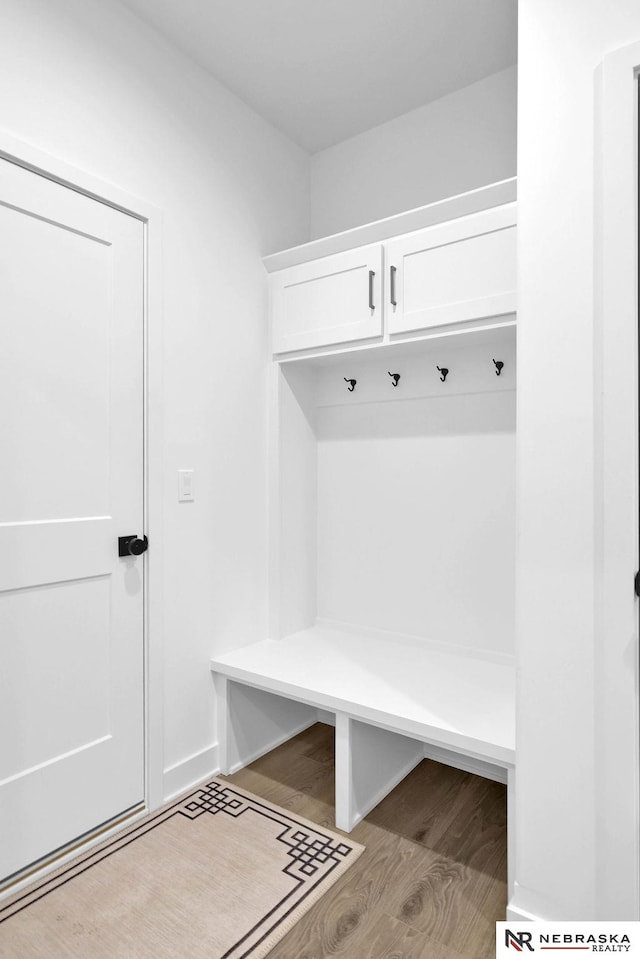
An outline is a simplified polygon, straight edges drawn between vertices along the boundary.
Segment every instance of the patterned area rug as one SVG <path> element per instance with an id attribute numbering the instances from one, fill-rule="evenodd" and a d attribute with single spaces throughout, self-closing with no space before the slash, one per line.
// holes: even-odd
<path id="1" fill-rule="evenodd" d="M 175 959 L 261 959 L 356 860 L 364 848 L 221 780 L 214 780 L 141 821 L 0 905 L 0 955 L 5 959 Z"/>

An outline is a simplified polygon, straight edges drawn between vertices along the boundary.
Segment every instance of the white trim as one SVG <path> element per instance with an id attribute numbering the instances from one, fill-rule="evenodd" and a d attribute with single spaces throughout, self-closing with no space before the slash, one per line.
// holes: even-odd
<path id="1" fill-rule="evenodd" d="M 121 831 L 129 828 L 147 816 L 149 811 L 145 808 L 140 808 L 128 815 L 119 816 L 114 824 L 103 829 L 99 828 L 88 838 L 84 840 L 80 839 L 69 844 L 69 851 L 50 858 L 39 868 L 27 868 L 23 878 L 9 884 L 0 891 L 0 902 L 15 895 L 24 888 L 41 881 L 48 875 L 60 869 L 80 855 L 84 855 L 93 848 L 109 840 Z"/>
<path id="2" fill-rule="evenodd" d="M 361 635 L 363 631 L 372 639 L 387 642 L 391 645 L 395 643 L 414 644 L 419 649 L 427 648 L 432 651 L 465 657 L 472 657 L 479 660 L 500 664 L 516 668 L 516 657 L 512 654 L 484 648 L 477 648 L 420 636 L 413 634 L 398 632 L 371 626 L 363 626 L 323 617 L 316 617 L 315 625 L 324 628 L 357 635 Z"/>
<path id="3" fill-rule="evenodd" d="M 368 340 L 358 343 L 337 344 L 331 347 L 315 347 L 274 356 L 274 364 L 284 367 L 289 364 L 304 361 L 320 361 L 326 358 L 348 354 L 356 356 L 365 356 L 368 352 L 375 360 L 377 351 L 381 350 L 389 357 L 394 350 L 399 351 L 411 344 L 427 343 L 432 340 L 470 336 L 518 326 L 515 314 L 507 314 L 502 317 L 491 317 L 465 321 L 434 328 L 430 330 L 420 330 L 405 334 L 385 334 L 375 342 Z"/>
<path id="4" fill-rule="evenodd" d="M 512 902 L 509 902 L 507 907 L 506 916 L 507 921 L 540 922 L 544 921 L 541 917 L 537 915 L 519 907 Z"/>
<path id="5" fill-rule="evenodd" d="M 386 218 L 263 257 L 264 268 L 270 273 L 316 259 L 362 246 L 378 242 L 463 216 L 515 201 L 517 181 L 514 177 Z"/>
<path id="6" fill-rule="evenodd" d="M 164 803 L 170 802 L 176 797 L 214 776 L 220 772 L 218 743 L 213 743 L 208 747 L 165 769 L 163 776 L 164 790 Z"/>
<path id="7" fill-rule="evenodd" d="M 596 293 L 595 391 L 596 507 L 597 565 L 596 572 L 596 707 L 597 908 L 602 918 L 631 920 L 640 918 L 640 840 L 638 688 L 638 603 L 633 590 L 633 578 L 638 566 L 638 451 L 637 230 L 637 70 L 640 65 L 640 43 L 634 43 L 605 57 L 599 76 L 595 142 L 601 144 L 601 152 L 596 151 L 596 208 L 595 233 Z"/>
<path id="8" fill-rule="evenodd" d="M 164 426 L 163 379 L 163 314 L 162 259 L 163 223 L 161 211 L 147 206 L 145 237 L 146 242 L 145 313 L 146 360 L 145 484 L 146 526 L 149 532 L 150 549 L 147 555 L 145 649 L 146 683 L 146 755 L 147 805 L 151 812 L 164 802 L 163 768 L 164 764 L 164 628 L 161 598 L 164 594 L 162 564 L 164 536 L 163 501 Z"/>
<path id="9" fill-rule="evenodd" d="M 161 805 L 163 800 L 163 763 L 164 741 L 163 716 L 163 646 L 161 556 L 163 529 L 162 492 L 163 436 L 162 371 L 162 213 L 155 206 L 20 139 L 0 128 L 0 157 L 135 217 L 143 222 L 145 231 L 144 322 L 146 379 L 145 412 L 145 523 L 150 542 L 150 551 L 145 557 L 145 619 L 144 636 L 145 658 L 145 800 L 149 813 Z"/>

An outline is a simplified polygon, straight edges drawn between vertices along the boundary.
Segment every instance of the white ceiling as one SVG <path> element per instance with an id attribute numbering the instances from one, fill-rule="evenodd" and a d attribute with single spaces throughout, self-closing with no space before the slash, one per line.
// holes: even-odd
<path id="1" fill-rule="evenodd" d="M 487 76 L 517 62 L 517 0 L 124 0 L 126 5 L 172 41 L 255 110 L 310 153 L 314 153 Z"/>

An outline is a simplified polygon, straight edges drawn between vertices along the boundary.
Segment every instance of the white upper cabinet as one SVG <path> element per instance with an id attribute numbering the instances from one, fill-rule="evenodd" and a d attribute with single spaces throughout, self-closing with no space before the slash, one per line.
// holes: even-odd
<path id="1" fill-rule="evenodd" d="M 515 322 L 516 302 L 516 179 L 511 179 L 395 216 L 263 258 L 270 277 L 272 352 L 278 356 L 330 347 L 332 352 L 353 348 L 354 342 L 370 345 L 444 334 L 473 328 L 478 320 L 481 326 L 509 325 Z"/>
<path id="2" fill-rule="evenodd" d="M 270 284 L 273 345 L 273 353 L 281 353 L 381 336 L 383 332 L 383 307 L 382 292 L 383 248 L 381 244 L 373 244 L 282 270 L 272 275 Z"/>
<path id="3" fill-rule="evenodd" d="M 510 203 L 434 226 L 385 243 L 388 279 L 385 309 L 387 318 L 386 331 L 390 334 L 406 333 L 516 312 L 516 203 Z"/>

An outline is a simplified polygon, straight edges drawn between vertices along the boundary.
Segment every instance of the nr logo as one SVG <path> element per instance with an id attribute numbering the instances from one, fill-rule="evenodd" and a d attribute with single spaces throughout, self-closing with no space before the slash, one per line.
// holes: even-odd
<path id="1" fill-rule="evenodd" d="M 531 952 L 535 951 L 533 946 L 531 943 L 532 937 L 532 933 L 528 932 L 517 932 L 515 933 L 508 929 L 505 929 L 505 946 L 508 948 L 512 948 L 519 952 L 524 951 L 525 947 Z"/>

